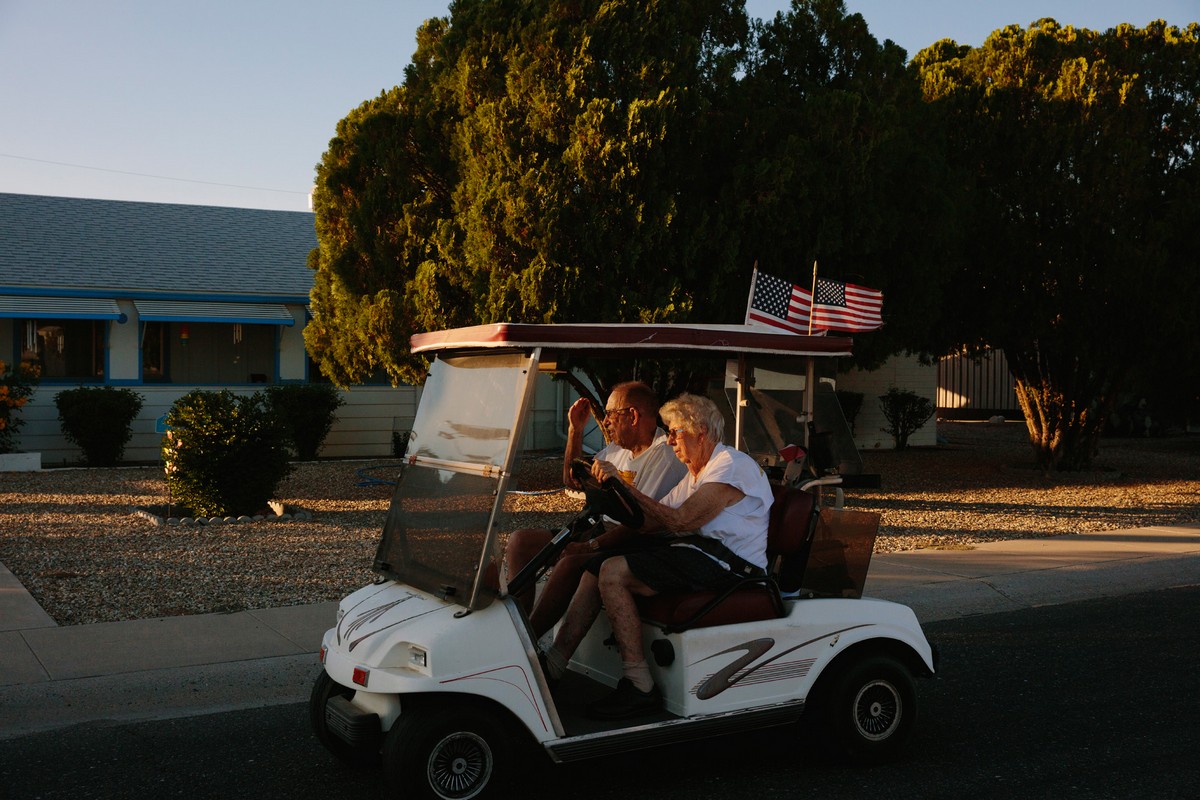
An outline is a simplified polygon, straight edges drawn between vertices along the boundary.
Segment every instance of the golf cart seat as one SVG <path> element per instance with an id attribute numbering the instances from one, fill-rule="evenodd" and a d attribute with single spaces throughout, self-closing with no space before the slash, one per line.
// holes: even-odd
<path id="1" fill-rule="evenodd" d="M 639 610 L 643 621 L 661 628 L 666 634 L 691 629 L 785 617 L 786 612 L 780 592 L 780 581 L 803 574 L 811 542 L 810 533 L 815 498 L 812 493 L 795 488 L 776 485 L 774 489 L 774 501 L 770 511 L 767 548 L 768 575 L 743 578 L 728 590 L 664 593 L 652 597 L 638 598 Z"/>

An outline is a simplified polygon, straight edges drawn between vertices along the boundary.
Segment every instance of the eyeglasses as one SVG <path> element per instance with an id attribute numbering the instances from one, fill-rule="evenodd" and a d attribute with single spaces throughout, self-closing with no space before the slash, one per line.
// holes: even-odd
<path id="1" fill-rule="evenodd" d="M 670 428 L 667 432 L 668 439 L 678 439 L 682 434 L 691 432 L 685 429 L 681 428 Z"/>
<path id="2" fill-rule="evenodd" d="M 635 409 L 632 407 L 623 407 L 625 408 L 605 409 L 605 414 L 606 418 L 611 415 L 618 415 L 626 413 L 632 413 Z"/>

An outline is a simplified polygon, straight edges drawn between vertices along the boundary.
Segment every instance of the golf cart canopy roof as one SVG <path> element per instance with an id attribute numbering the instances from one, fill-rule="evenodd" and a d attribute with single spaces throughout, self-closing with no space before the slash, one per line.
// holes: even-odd
<path id="1" fill-rule="evenodd" d="M 476 349 L 544 347 L 559 350 L 581 350 L 594 351 L 607 349 L 644 351 L 648 354 L 687 351 L 701 351 L 731 355 L 750 354 L 835 357 L 851 355 L 852 340 L 847 337 L 801 335 L 771 332 L 767 329 L 740 325 L 585 323 L 581 324 L 544 324 L 496 323 L 412 335 L 410 342 L 411 353 L 431 355 L 447 351 Z"/>

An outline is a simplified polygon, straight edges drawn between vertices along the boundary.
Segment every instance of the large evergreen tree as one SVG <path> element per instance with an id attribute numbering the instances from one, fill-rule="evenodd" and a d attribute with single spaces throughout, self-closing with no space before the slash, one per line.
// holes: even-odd
<path id="1" fill-rule="evenodd" d="M 1197 286 L 1193 238 L 1198 180 L 1197 146 L 1200 142 L 1200 28 L 1176 29 L 1159 22 L 1140 30 L 1126 24 L 1103 33 L 1066 27 L 1046 18 L 1025 29 L 1014 25 L 993 33 L 980 48 L 962 47 L 947 39 L 924 50 L 913 62 L 925 95 L 941 118 L 949 156 L 966 178 L 970 203 L 965 216 L 965 258 L 954 282 L 956 299 L 939 327 L 948 342 L 995 346 L 1007 354 L 1038 461 L 1046 469 L 1077 469 L 1091 463 L 1102 427 L 1133 367 L 1148 361 L 1170 369 L 1159 355 L 1169 348 L 1172 359 L 1195 359 L 1197 336 L 1189 329 Z"/>
<path id="2" fill-rule="evenodd" d="M 457 0 L 449 18 L 425 23 L 403 85 L 364 104 L 342 120 L 318 171 L 316 206 L 319 245 L 310 262 L 317 273 L 306 342 L 324 373 L 344 384 L 381 369 L 400 380 L 419 381 L 421 365 L 407 354 L 407 337 L 415 331 L 487 321 L 665 321 L 742 322 L 752 266 L 801 283 L 817 259 L 823 274 L 884 289 L 886 329 L 860 349 L 875 361 L 898 347 L 923 344 L 914 309 L 938 292 L 939 243 L 949 231 L 941 222 L 941 172 L 927 157 L 914 116 L 921 103 L 899 47 L 874 41 L 859 15 L 847 15 L 842 0 L 795 0 L 790 12 L 751 26 L 741 0 L 573 0 Z"/>
<path id="3" fill-rule="evenodd" d="M 418 379 L 417 366 L 407 355 L 407 336 L 417 330 L 496 320 L 548 322 L 572 320 L 641 321 L 682 319 L 693 309 L 687 288 L 702 268 L 701 246 L 681 229 L 682 206 L 700 201 L 692 185 L 706 170 L 695 142 L 703 142 L 710 112 L 733 83 L 748 28 L 741 3 L 730 0 L 643 3 L 458 0 L 449 19 L 426 22 L 404 85 L 359 108 L 343 121 L 318 171 L 316 204 L 319 245 L 311 262 L 317 273 L 309 348 L 330 377 L 347 383 L 380 366 L 399 379 Z"/>

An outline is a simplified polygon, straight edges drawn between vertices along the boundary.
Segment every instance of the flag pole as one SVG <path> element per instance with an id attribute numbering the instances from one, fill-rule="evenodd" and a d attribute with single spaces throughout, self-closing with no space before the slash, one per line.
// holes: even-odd
<path id="1" fill-rule="evenodd" d="M 747 302 L 745 317 L 743 325 L 746 325 L 750 323 L 750 312 L 752 307 L 752 303 L 754 295 L 757 277 L 757 260 L 755 260 L 753 269 L 751 286 Z"/>
<path id="2" fill-rule="evenodd" d="M 816 373 L 815 357 L 809 356 L 806 364 L 805 387 L 803 397 L 803 414 L 805 421 L 803 433 L 804 445 L 807 451 L 812 445 L 810 433 L 813 427 L 815 407 Z M 812 335 L 813 318 L 816 302 L 816 287 L 818 267 L 818 261 L 814 259 L 812 283 L 810 299 L 808 333 Z"/>
<path id="3" fill-rule="evenodd" d="M 746 365 L 745 354 L 741 353 L 738 358 L 737 379 L 737 406 L 734 417 L 735 421 L 734 441 L 736 446 L 741 446 L 743 433 L 743 410 L 746 406 L 744 381 L 746 374 Z M 747 303 L 746 315 L 744 324 L 748 325 L 750 321 L 750 316 L 757 278 L 757 258 L 754 263 L 750 291 Z"/>
<path id="4" fill-rule="evenodd" d="M 813 316 L 815 309 L 815 302 L 818 262 L 814 258 L 813 273 L 810 300 L 810 304 L 808 326 L 808 334 L 812 336 Z"/>

